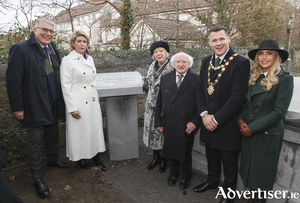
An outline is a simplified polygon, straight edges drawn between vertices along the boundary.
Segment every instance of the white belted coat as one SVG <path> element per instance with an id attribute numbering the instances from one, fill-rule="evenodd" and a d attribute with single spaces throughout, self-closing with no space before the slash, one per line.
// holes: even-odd
<path id="1" fill-rule="evenodd" d="M 92 57 L 90 56 L 86 59 L 80 54 L 73 50 L 69 55 L 65 56 L 62 60 L 60 72 L 61 76 L 61 82 L 62 90 L 66 106 L 66 156 L 72 161 L 77 161 L 81 159 L 89 159 L 96 155 L 98 152 L 102 152 L 106 150 L 103 132 L 102 115 L 98 95 L 95 87 L 96 81 L 96 71 Z M 71 112 L 77 111 L 78 110 L 81 116 L 80 120 L 72 117 Z"/>

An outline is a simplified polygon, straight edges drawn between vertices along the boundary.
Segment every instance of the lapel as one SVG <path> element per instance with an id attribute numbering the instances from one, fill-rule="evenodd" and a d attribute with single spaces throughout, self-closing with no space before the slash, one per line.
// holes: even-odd
<path id="1" fill-rule="evenodd" d="M 225 64 L 231 56 L 235 53 L 233 49 L 230 47 L 229 46 L 229 50 L 220 64 L 221 65 L 225 65 Z M 221 70 L 222 69 L 216 70 L 218 71 L 211 70 L 210 75 L 211 73 L 211 81 L 215 79 L 216 79 L 216 78 Z M 214 65 L 215 61 L 215 54 L 213 54 L 213 58 L 212 62 Z"/>
<path id="2" fill-rule="evenodd" d="M 175 86 L 177 90 L 177 91 L 174 96 L 172 100 L 176 99 L 179 95 L 181 95 L 190 85 L 194 80 L 195 79 L 195 75 L 194 75 L 190 73 L 190 69 L 189 68 L 181 84 L 179 89 L 178 89 L 175 81 Z M 175 71 L 174 71 L 175 73 L 177 72 Z"/>
<path id="3" fill-rule="evenodd" d="M 171 75 L 170 73 L 168 79 L 167 84 L 171 85 L 170 86 L 171 91 L 172 90 L 174 94 L 177 92 L 178 88 L 177 89 L 176 79 L 177 75 L 176 77 L 176 72 L 177 71 L 173 70 Z"/>
<path id="4" fill-rule="evenodd" d="M 83 59 L 85 58 L 80 54 L 78 54 L 74 49 L 70 54 L 70 55 L 73 60 L 77 60 L 82 62 L 82 63 L 88 67 L 89 67 L 93 69 L 94 69 L 94 66 L 93 61 L 90 55 L 87 59 Z"/>
<path id="5" fill-rule="evenodd" d="M 265 93 L 271 93 L 273 91 L 274 87 L 274 86 L 268 91 L 263 89 L 263 86 L 260 84 L 257 85 L 257 86 L 253 88 L 253 91 L 251 87 L 252 86 L 249 86 L 248 91 L 246 97 L 247 101 L 251 104 L 252 104 L 252 99 L 257 96 L 259 96 L 261 100 L 264 100 L 264 98 L 267 94 Z"/>

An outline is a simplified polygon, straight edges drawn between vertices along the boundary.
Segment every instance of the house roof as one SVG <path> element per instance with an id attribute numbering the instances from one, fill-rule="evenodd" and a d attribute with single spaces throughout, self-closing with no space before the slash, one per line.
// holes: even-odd
<path id="1" fill-rule="evenodd" d="M 176 20 L 163 19 L 157 18 L 144 18 L 146 25 L 150 27 L 159 37 L 166 41 L 169 41 L 176 40 Z M 179 21 L 179 31 L 178 35 L 180 40 L 196 41 L 200 39 L 201 32 L 196 29 L 192 24 L 187 21 Z M 121 43 L 121 38 L 116 38 L 114 39 L 109 41 L 103 44 L 104 45 L 120 45 Z M 135 23 L 131 29 L 131 30 L 135 28 L 141 20 Z M 111 25 L 106 26 L 110 28 Z"/>
<path id="2" fill-rule="evenodd" d="M 146 15 L 162 13 L 168 12 L 172 12 L 176 11 L 176 6 L 174 2 L 176 1 L 172 0 L 147 0 L 147 5 L 145 8 L 145 2 L 140 2 L 135 5 L 133 5 L 136 17 L 137 16 Z M 210 6 L 210 4 L 203 0 L 180 0 L 178 6 L 180 10 L 185 10 L 199 8 L 206 7 Z"/>
<path id="3" fill-rule="evenodd" d="M 136 4 L 133 3 L 132 7 L 135 12 L 135 16 L 148 15 L 161 13 L 168 12 L 172 12 L 176 11 L 176 5 L 174 4 L 174 0 L 147 0 L 146 10 L 145 7 L 145 2 L 140 1 Z M 108 3 L 96 5 L 87 3 L 73 7 L 71 10 L 71 15 L 74 17 L 94 12 L 99 11 L 106 5 L 108 4 Z M 206 7 L 210 4 L 203 0 L 180 0 L 178 5 L 180 10 L 184 10 L 189 9 Z M 67 11 L 65 10 L 64 10 L 60 12 L 52 19 L 56 23 L 61 23 L 70 21 L 70 17 Z M 120 3 L 113 3 L 119 8 L 121 8 L 122 4 Z M 106 26 L 103 27 L 107 27 L 107 24 Z"/>
<path id="4" fill-rule="evenodd" d="M 175 40 L 176 38 L 176 20 L 165 19 L 155 18 L 145 18 L 145 23 L 159 36 L 163 39 L 166 40 Z M 196 41 L 200 38 L 201 32 L 197 30 L 195 26 L 187 21 L 179 21 L 178 35 L 180 40 L 189 40 Z"/>
<path id="5" fill-rule="evenodd" d="M 106 5 L 108 4 L 108 3 L 96 5 L 88 3 L 85 3 L 71 8 L 71 15 L 74 17 L 90 13 L 94 12 L 99 11 Z M 67 11 L 65 10 L 64 10 L 60 12 L 53 18 L 53 21 L 56 23 L 61 23 L 70 21 L 70 17 Z M 118 3 L 114 3 L 116 6 L 120 8 L 122 4 Z"/>
<path id="6" fill-rule="evenodd" d="M 108 19 L 103 21 L 100 26 L 100 28 L 103 28 L 116 26 L 120 26 L 120 22 L 121 20 L 119 17 L 118 19 L 112 20 Z"/>
<path id="7" fill-rule="evenodd" d="M 120 45 L 122 40 L 121 38 L 117 38 L 113 39 L 105 43 L 102 44 L 104 45 Z"/>

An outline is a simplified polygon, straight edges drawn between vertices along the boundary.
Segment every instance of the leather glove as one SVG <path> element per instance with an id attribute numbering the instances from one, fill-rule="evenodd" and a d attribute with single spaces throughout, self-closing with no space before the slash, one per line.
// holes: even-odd
<path id="1" fill-rule="evenodd" d="M 242 119 L 238 119 L 238 124 L 240 128 L 240 131 L 242 134 L 243 135 L 246 137 L 250 137 L 252 134 L 252 133 L 249 127 Z"/>
<path id="2" fill-rule="evenodd" d="M 238 124 L 241 130 L 242 128 L 243 130 L 243 126 L 245 126 L 245 123 L 247 125 L 243 119 L 238 119 Z"/>

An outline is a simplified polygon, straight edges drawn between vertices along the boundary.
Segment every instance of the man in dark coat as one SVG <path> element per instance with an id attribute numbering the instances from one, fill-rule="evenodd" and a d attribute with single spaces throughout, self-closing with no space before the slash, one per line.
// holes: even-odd
<path id="1" fill-rule="evenodd" d="M 164 142 L 162 152 L 162 156 L 169 159 L 170 173 L 168 180 L 168 184 L 173 187 L 180 173 L 181 160 L 183 162 L 182 167 L 182 179 L 180 183 L 180 188 L 183 189 L 187 187 L 190 183 L 190 179 L 192 175 L 192 157 L 191 153 L 193 145 L 194 137 L 196 130 L 200 126 L 201 118 L 197 112 L 196 99 L 196 89 L 199 76 L 189 69 L 193 63 L 193 58 L 182 52 L 174 55 L 171 59 L 172 64 L 176 69 L 162 77 L 156 105 L 155 116 L 155 126 L 160 132 L 164 132 Z"/>
<path id="2" fill-rule="evenodd" d="M 8 66 L 6 74 L 6 82 L 7 90 L 12 110 L 18 120 L 28 127 L 28 142 L 29 146 L 28 155 L 28 159 L 32 177 L 37 194 L 43 198 L 49 195 L 49 190 L 42 180 L 43 138 L 47 155 L 47 165 L 60 168 L 69 168 L 70 164 L 63 162 L 59 160 L 57 148 L 59 135 L 58 132 L 58 101 L 61 96 L 61 91 L 59 73 L 59 68 L 61 60 L 59 53 L 52 41 L 54 36 L 54 28 L 55 24 L 51 21 L 46 19 L 41 19 L 36 21 L 36 25 L 31 34 L 30 39 L 14 45 L 10 48 Z"/>
<path id="3" fill-rule="evenodd" d="M 210 31 L 210 45 L 215 53 L 203 58 L 197 90 L 197 104 L 198 112 L 202 119 L 200 134 L 200 140 L 205 143 L 207 161 L 208 163 L 208 174 L 207 181 L 193 188 L 195 192 L 204 192 L 208 189 L 212 189 L 217 188 L 221 173 L 221 161 L 223 164 L 224 180 L 223 189 L 227 195 L 228 188 L 236 190 L 238 168 L 237 161 L 237 156 L 240 149 L 241 141 L 241 136 L 237 120 L 241 108 L 243 104 L 248 87 L 248 81 L 250 73 L 250 62 L 245 58 L 235 53 L 233 49 L 229 47 L 230 39 L 226 28 L 222 26 L 215 26 Z M 222 198 L 221 202 L 233 202 L 234 200 L 226 198 Z"/>
<path id="4" fill-rule="evenodd" d="M 0 174 L 0 202 L 4 202 L 23 203 L 23 202 L 17 194 L 15 193 L 1 173 Z M 5 164 L 4 160 L 5 152 L 5 147 L 6 147 L 5 143 L 4 143 L 0 141 L 0 173 Z"/>

